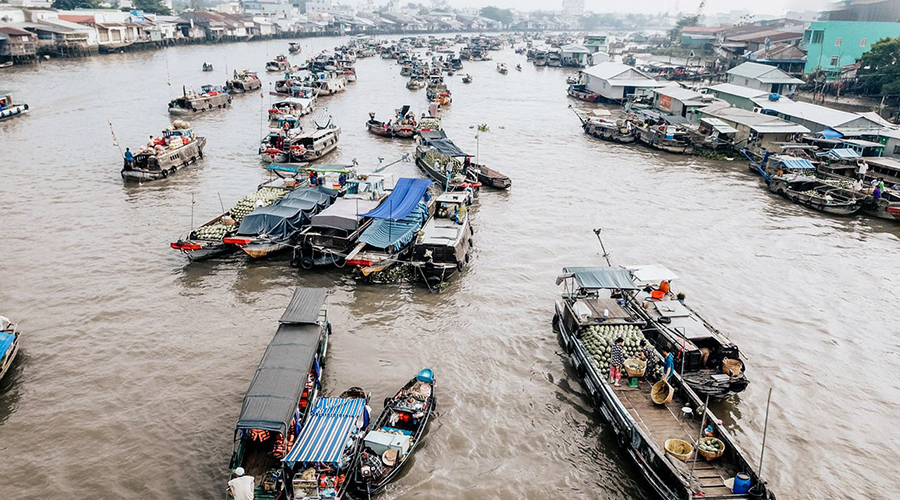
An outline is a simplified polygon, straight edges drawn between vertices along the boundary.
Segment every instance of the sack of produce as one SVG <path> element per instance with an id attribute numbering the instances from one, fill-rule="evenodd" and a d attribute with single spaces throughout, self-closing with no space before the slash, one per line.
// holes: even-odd
<path id="1" fill-rule="evenodd" d="M 665 441 L 664 445 L 666 452 L 672 455 L 676 458 L 685 462 L 687 462 L 692 457 L 694 449 L 692 445 L 684 440 L 676 439 L 670 439 Z"/>
<path id="2" fill-rule="evenodd" d="M 722 456 L 725 451 L 725 443 L 720 439 L 713 437 L 703 437 L 698 441 L 697 448 L 698 452 L 708 461 L 714 460 Z"/>
<path id="3" fill-rule="evenodd" d="M 667 381 L 661 380 L 652 386 L 651 394 L 651 398 L 654 403 L 661 405 L 671 402 L 674 394 L 674 389 Z"/>

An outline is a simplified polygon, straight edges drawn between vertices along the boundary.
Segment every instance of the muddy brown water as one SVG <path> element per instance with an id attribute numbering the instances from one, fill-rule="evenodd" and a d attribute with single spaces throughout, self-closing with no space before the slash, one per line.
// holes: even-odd
<path id="1" fill-rule="evenodd" d="M 465 64 L 475 83 L 449 78 L 454 102 L 444 113 L 445 129 L 458 146 L 475 152 L 475 124 L 488 124 L 477 146 L 480 159 L 515 179 L 510 192 L 484 192 L 473 212 L 476 251 L 473 264 L 439 295 L 413 284 L 362 285 L 338 269 L 304 273 L 289 267 L 285 258 L 249 263 L 240 257 L 191 265 L 167 244 L 191 227 L 191 197 L 196 225 L 220 212 L 219 195 L 227 207 L 266 178 L 255 155 L 268 96 L 237 95 L 233 109 L 196 116 L 192 123 L 209 141 L 204 161 L 166 181 L 125 187 L 118 174 L 121 162 L 106 121 L 111 121 L 121 145 L 135 147 L 170 123 L 165 104 L 186 86 L 220 82 L 235 68 L 262 69 L 265 61 L 288 48 L 283 40 L 54 61 L 4 70 L 0 84 L 33 107 L 30 115 L 0 123 L 0 313 L 18 320 L 24 333 L 20 358 L 0 386 L 0 498 L 223 498 L 234 425 L 246 389 L 294 286 L 327 286 L 334 333 L 324 385 L 331 394 L 357 384 L 372 392 L 375 409 L 417 370 L 427 365 L 437 372 L 439 405 L 430 433 L 407 471 L 383 498 L 459 499 L 648 498 L 651 494 L 585 396 L 551 328 L 556 275 L 564 265 L 602 264 L 592 227 L 601 227 L 614 264 L 662 263 L 681 275 L 675 289 L 742 347 L 748 362 L 749 390 L 714 406 L 746 451 L 758 459 L 767 389 L 774 388 L 765 472 L 780 498 L 893 498 L 900 443 L 896 416 L 900 414 L 899 225 L 871 219 L 829 217 L 798 207 L 765 191 L 743 163 L 663 155 L 640 147 L 604 143 L 583 135 L 565 92 L 566 69 L 534 67 L 509 49 L 494 54 L 494 61 Z M 359 79 L 346 93 L 322 100 L 344 131 L 334 161 L 358 160 L 364 169 L 412 151 L 411 143 L 374 138 L 364 130 L 369 110 L 384 118 L 403 103 L 425 110 L 425 91 L 409 92 L 395 62 L 370 57 L 357 63 Z M 303 56 L 339 44 L 339 39 L 302 40 Z M 411 162 L 389 168 L 396 177 L 420 175 Z M 494 70 L 498 61 L 524 68 L 504 76 Z M 203 61 L 215 64 L 215 73 L 200 72 Z M 259 72 L 267 87 L 275 76 Z"/>

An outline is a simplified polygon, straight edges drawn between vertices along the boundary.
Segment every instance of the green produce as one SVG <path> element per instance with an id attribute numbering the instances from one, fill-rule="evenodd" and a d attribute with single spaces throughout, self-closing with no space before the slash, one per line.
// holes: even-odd
<path id="1" fill-rule="evenodd" d="M 252 193 L 245 196 L 238 201 L 228 212 L 235 222 L 233 225 L 226 225 L 219 222 L 215 222 L 201 226 L 194 231 L 192 235 L 192 239 L 206 240 L 220 240 L 237 229 L 239 223 L 244 217 L 257 208 L 271 205 L 286 195 L 289 191 L 283 188 L 263 187 Z"/>
<path id="2" fill-rule="evenodd" d="M 605 376 L 609 376 L 610 360 L 610 350 L 616 338 L 622 337 L 624 341 L 623 348 L 626 359 L 640 357 L 640 341 L 646 339 L 638 327 L 633 325 L 592 325 L 581 329 L 581 341 L 590 355 L 591 360 L 597 370 Z"/>

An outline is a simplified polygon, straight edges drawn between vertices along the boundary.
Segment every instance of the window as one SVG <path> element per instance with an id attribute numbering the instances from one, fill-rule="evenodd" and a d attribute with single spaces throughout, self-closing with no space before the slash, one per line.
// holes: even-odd
<path id="1" fill-rule="evenodd" d="M 843 38 L 839 37 L 835 39 L 835 45 L 836 47 L 840 47 L 842 44 L 842 39 Z"/>
<path id="2" fill-rule="evenodd" d="M 824 31 L 820 30 L 817 30 L 812 32 L 812 38 L 811 43 L 814 44 L 821 44 L 823 40 L 824 36 Z"/>
<path id="3" fill-rule="evenodd" d="M 866 47 L 867 43 L 867 39 L 865 38 L 861 38 L 859 44 L 860 47 Z"/>
<path id="4" fill-rule="evenodd" d="M 803 40 L 802 38 L 802 43 L 806 44 L 810 42 L 811 32 L 810 30 L 806 30 L 804 33 Z"/>
<path id="5" fill-rule="evenodd" d="M 900 145 L 895 145 L 893 151 L 893 153 L 896 157 L 896 155 L 900 155 Z"/>
<path id="6" fill-rule="evenodd" d="M 830 65 L 833 66 L 837 66 L 839 57 L 837 56 L 832 56 Z"/>

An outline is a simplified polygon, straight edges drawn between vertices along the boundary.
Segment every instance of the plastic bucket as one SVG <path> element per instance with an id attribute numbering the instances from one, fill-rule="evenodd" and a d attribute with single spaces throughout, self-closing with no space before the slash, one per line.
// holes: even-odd
<path id="1" fill-rule="evenodd" d="M 734 494 L 745 494 L 749 491 L 751 482 L 750 476 L 745 473 L 738 473 L 735 477 L 734 481 L 733 490 L 732 490 Z"/>

